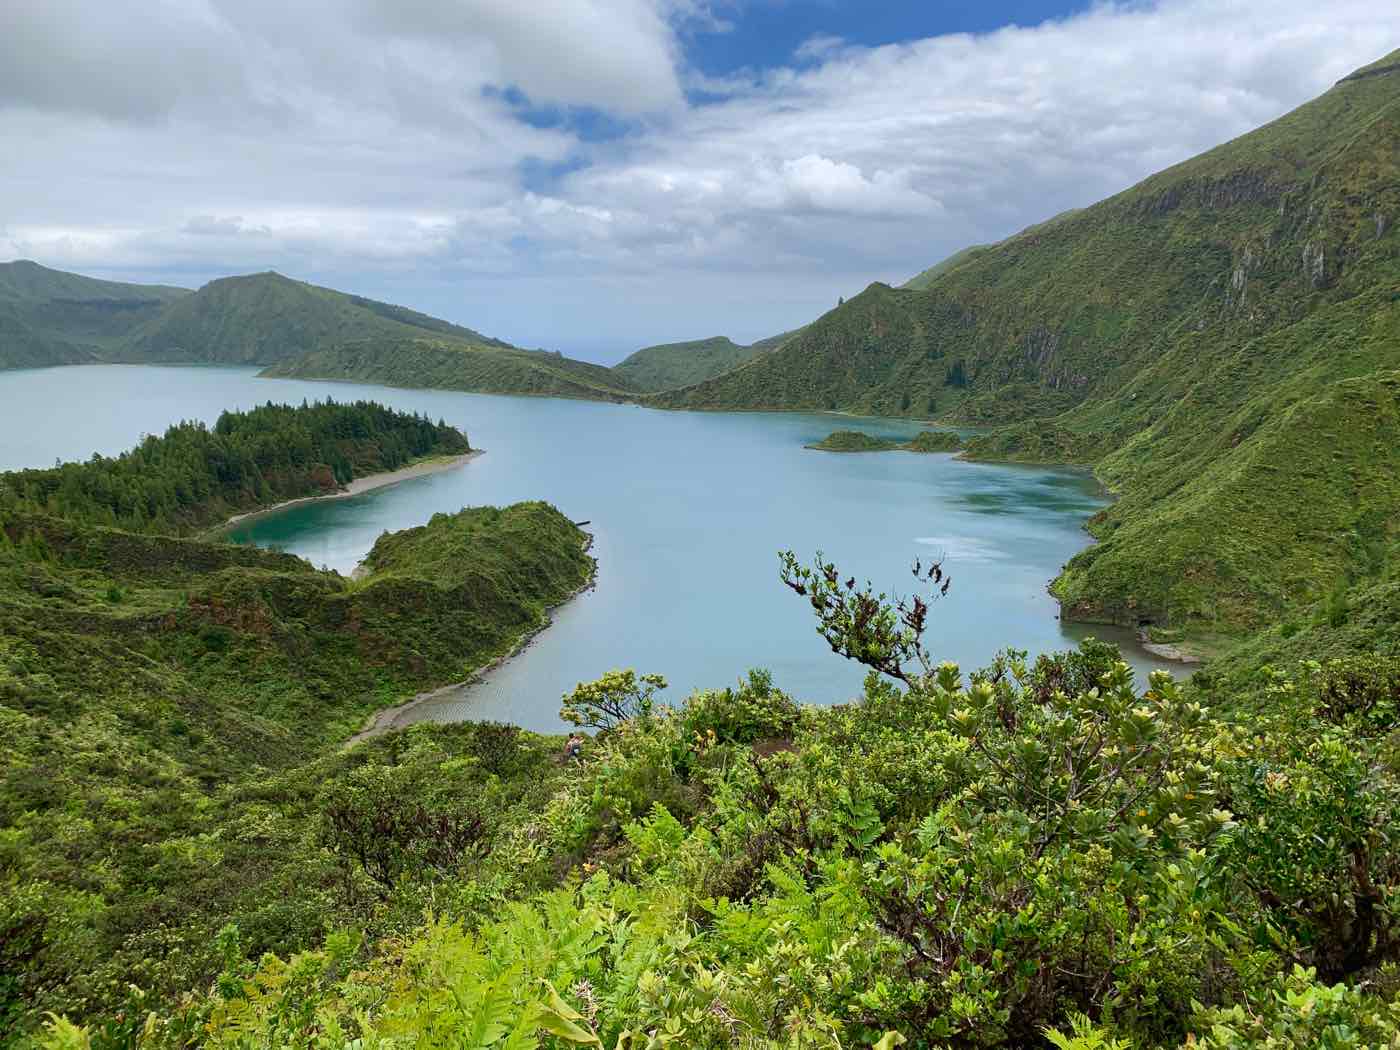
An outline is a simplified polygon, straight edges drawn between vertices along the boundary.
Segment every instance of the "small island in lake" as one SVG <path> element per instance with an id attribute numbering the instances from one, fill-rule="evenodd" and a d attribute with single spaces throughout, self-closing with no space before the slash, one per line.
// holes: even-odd
<path id="1" fill-rule="evenodd" d="M 811 449 L 835 452 L 875 452 L 901 450 L 927 453 L 959 451 L 964 445 L 958 434 L 950 431 L 923 431 L 907 442 L 899 442 L 889 438 L 878 437 L 857 431 L 838 429 L 821 441 L 805 446 Z"/>

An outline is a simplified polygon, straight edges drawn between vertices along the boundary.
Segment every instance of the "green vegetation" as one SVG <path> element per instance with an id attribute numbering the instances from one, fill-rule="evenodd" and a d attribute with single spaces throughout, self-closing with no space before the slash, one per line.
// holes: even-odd
<path id="1" fill-rule="evenodd" d="M 794 335 L 795 331 L 767 338 L 744 347 L 723 336 L 647 347 L 637 351 L 613 368 L 613 372 L 634 390 L 642 392 L 659 392 L 689 386 L 729 371 L 780 346 Z"/>
<path id="2" fill-rule="evenodd" d="M 314 379 L 346 379 L 397 386 L 624 401 L 635 395 L 612 370 L 549 352 L 478 346 L 425 338 L 398 339 L 357 341 L 306 354 L 266 369 L 262 375 Z"/>
<path id="3" fill-rule="evenodd" d="M 403 308 L 293 280 L 273 272 L 219 279 L 178 301 L 132 335 L 110 356 L 115 360 L 159 363 L 212 362 L 231 364 L 270 364 L 354 340 L 392 341 L 432 335 L 468 345 L 508 347 L 476 332 Z"/>
<path id="4" fill-rule="evenodd" d="M 907 443 L 903 447 L 911 451 L 926 453 L 944 453 L 960 451 L 963 447 L 963 440 L 956 432 L 943 430 L 923 430 Z"/>
<path id="5" fill-rule="evenodd" d="M 955 432 L 924 430 L 905 443 L 888 438 L 878 437 L 855 431 L 840 430 L 832 433 L 821 441 L 806 447 L 818 450 L 840 452 L 868 452 L 902 450 L 924 453 L 941 453 L 958 451 L 963 447 L 961 438 Z"/>
<path id="6" fill-rule="evenodd" d="M 7 743 L 0 761 L 0 1044 L 38 1024 L 45 1010 L 103 1020 L 98 1045 L 130 1046 L 148 1005 L 169 1004 L 240 960 L 321 945 L 328 931 L 351 926 L 377 939 L 418 925 L 424 907 L 446 907 L 452 894 L 435 880 L 465 859 L 489 854 L 499 834 L 532 818 L 552 794 L 558 743 L 505 726 L 425 727 L 340 751 L 340 745 L 371 714 L 420 692 L 468 677 L 545 623 L 545 612 L 592 578 L 585 535 L 549 505 L 528 503 L 437 516 L 425 527 L 379 538 L 365 579 L 352 582 L 287 555 L 203 540 L 147 535 L 87 524 L 85 503 L 68 519 L 11 508 L 0 511 L 0 719 Z M 286 414 L 324 419 L 332 405 L 237 416 L 235 430 L 285 436 Z M 173 465 L 164 460 L 142 475 L 154 483 Z"/>
<path id="7" fill-rule="evenodd" d="M 1400 89 L 1400 51 L 1276 122 L 1146 180 L 1120 195 L 955 257 L 900 290 L 877 284 L 815 322 L 781 348 L 721 377 L 656 397 L 660 404 L 685 408 L 776 408 L 922 416 L 999 428 L 968 443 L 973 458 L 1089 464 L 1120 498 L 1090 524 L 1099 542 L 1075 558 L 1054 586 L 1067 619 L 1187 629 L 1189 637 L 1234 636 L 1301 614 L 1342 580 L 1355 586 L 1376 578 L 1398 547 L 1395 381 L 1400 359 Z"/>
<path id="8" fill-rule="evenodd" d="M 98 359 L 99 354 L 119 344 L 131 331 L 152 319 L 167 305 L 189 294 L 181 288 L 102 281 L 49 269 L 27 260 L 0 264 L 0 368 L 6 368 L 88 363 Z"/>
<path id="9" fill-rule="evenodd" d="M 484 587 L 500 592 L 488 605 L 497 609 L 508 596 L 519 607 L 556 604 L 591 577 L 591 561 L 579 545 L 583 533 L 547 503 L 518 503 L 505 509 L 486 507 L 468 508 L 454 515 L 437 514 L 425 525 L 381 536 L 363 562 L 376 579 L 409 579 L 431 583 L 440 588 L 465 589 L 462 598 L 464 605 Z"/>
<path id="10" fill-rule="evenodd" d="M 369 402 L 343 404 L 327 401 L 294 408 L 269 404 L 248 412 L 224 412 L 211 430 L 201 423 L 181 423 L 116 458 L 93 456 L 90 461 L 0 474 L 0 512 L 51 513 L 75 522 L 111 525 L 138 532 L 180 534 L 222 523 L 234 514 L 259 509 L 286 500 L 335 492 L 354 478 L 395 469 L 425 456 L 460 454 L 471 450 L 466 437 L 450 426 Z"/>
<path id="11" fill-rule="evenodd" d="M 852 430 L 839 430 L 833 432 L 822 440 L 806 447 L 817 450 L 837 452 L 871 452 L 892 450 L 900 447 L 899 443 L 891 439 L 878 437 Z"/>
<path id="12" fill-rule="evenodd" d="M 978 245 L 960 250 L 941 262 L 923 271 L 899 287 L 921 291 L 931 286 L 937 279 L 977 257 L 992 246 Z"/>
<path id="13" fill-rule="evenodd" d="M 1013 650 L 971 676 L 933 658 L 924 640 L 947 582 L 940 565 L 916 566 L 917 594 L 894 604 L 820 559 L 809 568 L 787 554 L 782 579 L 809 603 L 830 647 L 872 668 L 861 700 L 838 708 L 802 708 L 757 670 L 731 689 L 698 692 L 673 709 L 654 701 L 660 678 L 618 670 L 566 697 L 572 719 L 602 729 L 576 762 L 549 755 L 539 738 L 497 727 L 418 728 L 330 758 L 261 790 L 298 801 L 244 824 L 263 836 L 301 820 L 317 830 L 303 870 L 337 872 L 360 894 L 345 929 L 311 937 L 315 946 L 254 958 L 244 918 L 214 937 L 219 974 L 178 1003 L 132 997 L 125 1018 L 83 1028 L 55 1021 L 41 1038 L 44 1046 L 345 1048 L 430 1047 L 835 1047 L 1278 1048 L 1389 1046 L 1400 1036 L 1399 768 L 1400 658 L 1361 654 L 1182 684 L 1161 673 L 1137 684 L 1113 647 L 1096 642 L 1030 663 Z"/>

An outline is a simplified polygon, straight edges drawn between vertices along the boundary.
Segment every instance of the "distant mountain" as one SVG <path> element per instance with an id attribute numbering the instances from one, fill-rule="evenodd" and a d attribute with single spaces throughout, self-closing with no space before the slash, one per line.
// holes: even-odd
<path id="1" fill-rule="evenodd" d="M 130 284 L 100 280 L 50 269 L 28 260 L 0 264 L 0 368 L 24 367 L 91 362 L 126 338 L 131 331 L 158 315 L 166 306 L 189 294 L 186 290 L 167 286 Z"/>
<path id="2" fill-rule="evenodd" d="M 737 344 L 725 336 L 651 346 L 637 351 L 614 367 L 613 371 L 622 377 L 633 388 L 640 391 L 657 392 L 688 386 L 722 374 L 782 344 L 795 333 L 786 332 L 745 346 Z"/>
<path id="3" fill-rule="evenodd" d="M 504 343 L 465 328 L 400 307 L 328 289 L 270 272 L 215 280 L 177 302 L 136 331 L 112 356 L 117 360 L 147 362 L 213 362 L 233 364 L 272 364 L 312 351 L 319 351 L 348 342 L 370 339 L 399 340 L 432 334 L 482 346 L 509 347 Z"/>
<path id="4" fill-rule="evenodd" d="M 666 407 L 832 409 L 1008 425 L 971 443 L 974 456 L 1088 463 L 1122 496 L 1091 525 L 1101 542 L 1076 557 L 1054 587 L 1070 618 L 1230 629 L 1268 621 L 1368 578 L 1400 555 L 1400 421 L 1395 414 L 1400 341 L 1400 54 L 1395 52 L 1285 117 L 1087 209 L 1066 213 L 997 244 L 964 252 L 900 289 L 877 284 L 821 318 L 776 350 L 726 374 L 654 398 Z"/>
<path id="5" fill-rule="evenodd" d="M 363 339 L 312 352 L 275 364 L 260 374 L 267 376 L 351 380 L 396 386 L 623 401 L 633 399 L 637 392 L 608 368 L 543 351 L 524 350 L 504 345 L 474 345 L 456 341 L 421 337 Z"/>
<path id="6" fill-rule="evenodd" d="M 623 400 L 640 393 L 629 381 L 606 368 L 542 351 L 528 351 L 470 329 L 399 306 L 310 284 L 271 272 L 213 280 L 194 292 L 159 286 L 125 285 L 47 269 L 27 261 L 0 265 L 0 368 L 94 362 L 247 364 L 277 366 L 266 373 L 328 379 L 358 379 L 392 385 Z"/>

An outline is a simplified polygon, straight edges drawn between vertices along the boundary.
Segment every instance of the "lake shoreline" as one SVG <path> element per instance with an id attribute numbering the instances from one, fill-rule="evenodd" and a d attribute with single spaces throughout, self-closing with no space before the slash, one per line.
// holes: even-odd
<path id="1" fill-rule="evenodd" d="M 459 455 L 424 459 L 395 470 L 382 472 L 353 479 L 338 491 L 288 500 L 263 508 L 235 515 L 204 533 L 206 537 L 218 536 L 241 523 L 275 513 L 289 507 L 305 503 L 349 498 L 415 478 L 443 472 L 461 466 L 484 453 L 485 449 L 474 449 Z"/>
<path id="2" fill-rule="evenodd" d="M 479 684 L 492 672 L 524 653 L 539 635 L 554 624 L 553 613 L 596 587 L 597 581 L 597 565 L 595 559 L 593 570 L 585 581 L 559 602 L 546 607 L 543 622 L 526 632 L 504 653 L 478 668 L 466 679 L 417 694 L 400 704 L 376 712 L 369 716 L 363 728 L 348 739 L 342 746 L 344 750 L 390 731 L 418 724 L 418 720 L 400 721 L 403 716 L 436 699 L 455 691 Z M 365 565 L 357 565 L 352 578 L 363 578 L 368 574 Z M 588 538 L 583 548 L 585 552 L 592 549 L 593 537 L 587 533 Z"/>

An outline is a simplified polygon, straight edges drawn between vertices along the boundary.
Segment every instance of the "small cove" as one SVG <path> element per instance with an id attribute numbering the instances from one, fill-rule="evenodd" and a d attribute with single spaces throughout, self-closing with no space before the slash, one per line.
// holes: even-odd
<path id="1" fill-rule="evenodd" d="M 780 686 L 805 702 L 838 703 L 858 693 L 863 671 L 830 653 L 814 630 L 808 609 L 777 581 L 777 550 L 789 547 L 805 558 L 820 549 L 847 571 L 895 591 L 905 590 L 911 561 L 941 553 L 954 582 L 948 598 L 935 604 L 929 640 L 936 657 L 978 667 L 1006 644 L 1036 652 L 1064 648 L 1089 633 L 1121 642 L 1139 671 L 1163 665 L 1133 645 L 1125 632 L 1060 624 L 1044 585 L 1088 539 L 1081 523 L 1105 502 L 1092 476 L 1074 470 L 963 463 L 946 456 L 905 453 L 826 454 L 802 448 L 837 428 L 851 428 L 902 439 L 920 430 L 918 423 L 802 414 L 661 412 L 625 405 L 256 378 L 252 369 L 85 366 L 0 374 L 0 467 L 13 468 L 118 451 L 182 418 L 213 420 L 221 410 L 271 401 L 370 398 L 460 425 L 486 454 L 455 468 L 338 500 L 300 504 L 241 523 L 228 533 L 237 541 L 276 546 L 348 574 L 381 532 L 416 526 L 438 511 L 525 499 L 547 499 L 575 520 L 589 520 L 599 567 L 597 586 L 554 613 L 554 623 L 525 650 L 467 689 L 444 691 L 412 712 L 417 719 L 492 718 L 543 730 L 558 729 L 559 696 L 577 682 L 618 666 L 662 673 L 673 683 L 663 697 L 677 702 L 695 687 L 723 687 L 752 667 L 767 666 Z"/>

